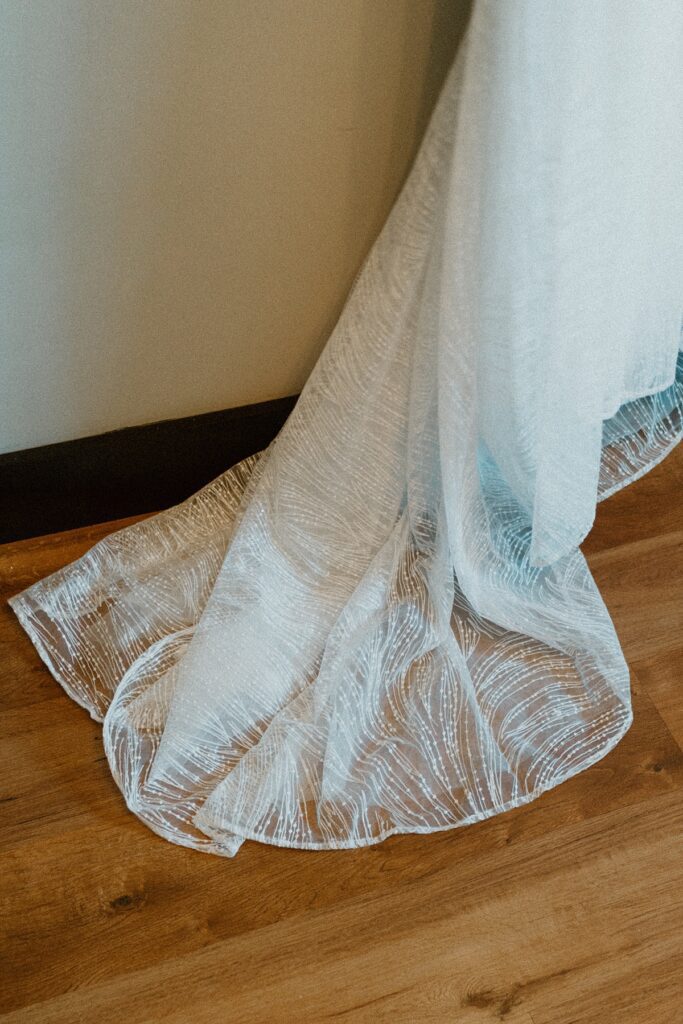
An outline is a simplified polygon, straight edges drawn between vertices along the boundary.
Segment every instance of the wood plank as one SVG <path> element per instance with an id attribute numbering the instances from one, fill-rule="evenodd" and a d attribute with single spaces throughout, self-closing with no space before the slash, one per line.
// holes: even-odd
<path id="1" fill-rule="evenodd" d="M 95 748 L 75 741 L 80 731 L 86 736 L 99 727 L 64 695 L 65 717 L 74 718 L 74 729 L 49 724 L 40 736 L 22 728 L 15 737 L 6 772 L 17 798 L 4 808 L 0 876 L 6 895 L 5 914 L 12 921 L 32 922 L 28 948 L 10 942 L 3 955 L 13 972 L 13 985 L 3 1007 L 15 1007 L 72 987 L 75 964 L 80 977 L 112 977 L 130 970 L 129 946 L 138 948 L 137 967 L 164 961 L 170 949 L 191 952 L 215 941 L 334 905 L 338 901 L 378 895 L 424 880 L 450 866 L 472 862 L 492 850 L 512 849 L 569 824 L 587 821 L 619 806 L 636 808 L 647 800 L 683 787 L 683 755 L 646 695 L 637 692 L 635 722 L 619 745 L 600 762 L 528 806 L 468 828 L 429 837 L 401 836 L 363 851 L 315 853 L 283 851 L 247 843 L 233 863 L 173 847 L 152 834 L 128 812 Z M 101 958 L 102 937 L 116 920 L 118 929 L 108 938 L 106 963 Z M 52 756 L 36 766 L 36 754 L 47 748 Z"/>
<path id="2" fill-rule="evenodd" d="M 147 968 L 136 969 L 137 949 L 131 948 L 131 971 L 124 977 L 100 981 L 90 978 L 79 988 L 4 1016 L 11 1024 L 64 1024 L 82 1020 L 118 1024 L 124 1012 L 127 1024 L 163 1020 L 169 1024 L 312 1022 L 343 1018 L 351 1022 L 449 1020 L 465 1023 L 503 1021 L 513 1008 L 537 1024 L 662 1021 L 675 1019 L 675 975 L 662 973 L 663 965 L 679 962 L 683 951 L 683 804 L 678 790 L 650 800 L 636 816 L 626 807 L 579 824 L 571 824 L 511 849 L 492 850 L 466 863 L 450 863 L 418 884 L 401 885 L 378 896 L 347 901 L 322 912 L 288 918 Z M 670 884 L 666 900 L 661 900 L 661 878 Z M 635 962 L 639 968 L 638 985 L 630 976 Z"/>
<path id="3" fill-rule="evenodd" d="M 638 480 L 619 491 L 598 505 L 594 525 L 581 548 L 588 557 L 598 552 L 624 544 L 659 537 L 682 530 L 683 522 L 679 497 L 683 492 L 683 445 L 679 444 L 667 457 Z"/>
<path id="4" fill-rule="evenodd" d="M 589 565 L 611 615 L 628 662 L 645 661 L 650 657 L 672 654 L 680 648 L 683 625 L 683 604 L 681 600 L 681 576 L 683 572 L 683 530 L 667 534 L 663 537 L 634 542 L 600 552 L 589 559 Z"/>
<path id="5" fill-rule="evenodd" d="M 683 646 L 669 650 L 667 654 L 644 661 L 634 661 L 632 665 L 643 687 L 680 747 L 683 748 Z M 683 568 L 680 575 L 683 577 Z"/>

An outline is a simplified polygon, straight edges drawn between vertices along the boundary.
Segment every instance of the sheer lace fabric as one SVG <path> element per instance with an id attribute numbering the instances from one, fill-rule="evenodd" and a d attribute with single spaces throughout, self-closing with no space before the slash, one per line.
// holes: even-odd
<path id="1" fill-rule="evenodd" d="M 678 49 L 683 8 L 670 2 L 610 4 L 477 1 L 465 41 L 446 81 L 410 175 L 355 283 L 338 323 L 283 430 L 265 451 L 236 465 L 182 504 L 109 536 L 78 560 L 12 598 L 11 604 L 55 677 L 102 725 L 111 770 L 130 808 L 155 831 L 177 843 L 230 857 L 246 838 L 306 849 L 361 847 L 397 832 L 428 832 L 466 824 L 524 803 L 594 763 L 617 742 L 631 723 L 629 675 L 613 625 L 578 546 L 592 524 L 596 502 L 645 472 L 681 438 L 683 363 L 681 359 Z"/>

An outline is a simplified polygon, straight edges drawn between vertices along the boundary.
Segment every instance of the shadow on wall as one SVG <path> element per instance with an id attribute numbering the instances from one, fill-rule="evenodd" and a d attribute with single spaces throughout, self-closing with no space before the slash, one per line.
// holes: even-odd
<path id="1" fill-rule="evenodd" d="M 126 0 L 35 0 L 29 5 L 6 5 L 0 13 L 0 81 L 3 93 L 2 158 L 8 186 L 2 225 L 4 372 L 0 388 L 0 451 L 11 451 L 127 426 L 245 404 L 299 392 L 337 318 L 354 275 L 379 230 L 408 169 L 470 11 L 464 0 L 235 0 L 177 0 L 164 4 Z"/>

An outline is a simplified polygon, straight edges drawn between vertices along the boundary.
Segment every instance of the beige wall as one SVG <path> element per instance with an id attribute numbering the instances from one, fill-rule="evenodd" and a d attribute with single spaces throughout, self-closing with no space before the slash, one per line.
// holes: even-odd
<path id="1" fill-rule="evenodd" d="M 3 0 L 0 4 L 0 307 L 2 366 L 0 385 L 0 451 L 10 451 L 121 427 L 260 401 L 300 391 L 340 311 L 353 276 L 379 230 L 409 166 L 467 15 L 465 0 Z"/>

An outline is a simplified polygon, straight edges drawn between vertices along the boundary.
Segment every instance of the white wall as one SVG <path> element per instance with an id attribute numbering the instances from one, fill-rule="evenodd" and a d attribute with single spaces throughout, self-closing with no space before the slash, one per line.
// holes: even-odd
<path id="1" fill-rule="evenodd" d="M 0 451 L 11 451 L 122 427 L 265 400 L 300 390 L 340 311 L 353 276 L 379 230 L 409 166 L 468 14 L 464 0 L 0 0 Z"/>

